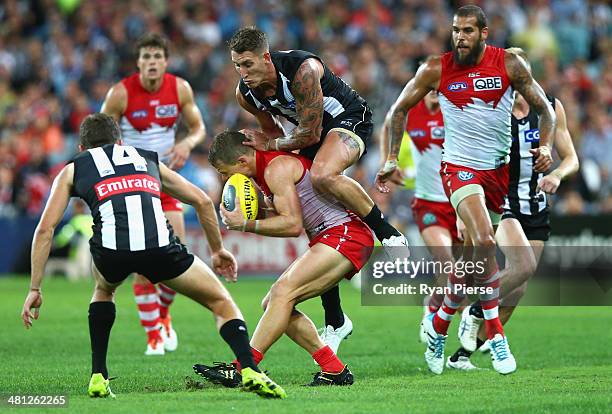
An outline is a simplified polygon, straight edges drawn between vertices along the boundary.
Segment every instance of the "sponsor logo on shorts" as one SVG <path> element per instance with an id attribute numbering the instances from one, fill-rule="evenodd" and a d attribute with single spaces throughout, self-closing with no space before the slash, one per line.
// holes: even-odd
<path id="1" fill-rule="evenodd" d="M 457 175 L 460 181 L 468 181 L 473 179 L 474 178 L 474 174 L 472 172 L 466 171 L 460 171 Z"/>
<path id="2" fill-rule="evenodd" d="M 110 178 L 97 183 L 94 187 L 98 201 L 114 195 L 130 192 L 148 192 L 160 196 L 160 183 L 154 178 L 145 174 L 135 174 L 127 176 Z"/>
<path id="3" fill-rule="evenodd" d="M 530 143 L 535 142 L 539 142 L 540 138 L 540 133 L 539 129 L 531 129 L 524 132 L 524 136 L 525 142 Z"/>
<path id="4" fill-rule="evenodd" d="M 429 212 L 423 215 L 422 221 L 425 226 L 429 226 L 434 224 L 437 223 L 437 218 L 435 214 Z"/>
<path id="5" fill-rule="evenodd" d="M 131 113 L 131 117 L 135 119 L 144 118 L 146 118 L 148 114 L 148 111 L 146 110 L 136 110 Z"/>
<path id="6" fill-rule="evenodd" d="M 496 90 L 502 89 L 502 81 L 501 77 L 486 77 L 484 78 L 479 78 L 473 79 L 473 85 L 475 91 Z"/>
<path id="7" fill-rule="evenodd" d="M 447 89 L 450 91 L 455 92 L 461 91 L 467 89 L 468 86 L 466 82 L 454 82 L 449 85 Z"/>
<path id="8" fill-rule="evenodd" d="M 166 118 L 177 117 L 178 115 L 178 108 L 176 104 L 170 104 L 166 105 L 160 105 L 155 108 L 155 117 L 158 118 Z"/>

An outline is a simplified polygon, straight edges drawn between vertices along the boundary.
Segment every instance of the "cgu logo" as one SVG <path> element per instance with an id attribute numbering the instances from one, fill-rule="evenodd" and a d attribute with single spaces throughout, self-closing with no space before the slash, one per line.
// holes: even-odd
<path id="1" fill-rule="evenodd" d="M 488 77 L 486 78 L 478 78 L 473 80 L 474 89 L 475 91 L 496 90 L 502 89 L 502 81 L 501 77 Z"/>
<path id="2" fill-rule="evenodd" d="M 468 86 L 466 82 L 455 82 L 451 84 L 450 84 L 447 89 L 450 91 L 456 92 L 459 91 L 467 89 Z"/>
<path id="3" fill-rule="evenodd" d="M 524 136 L 525 142 L 529 143 L 534 142 L 539 142 L 540 138 L 540 133 L 539 129 L 531 129 L 524 132 Z"/>

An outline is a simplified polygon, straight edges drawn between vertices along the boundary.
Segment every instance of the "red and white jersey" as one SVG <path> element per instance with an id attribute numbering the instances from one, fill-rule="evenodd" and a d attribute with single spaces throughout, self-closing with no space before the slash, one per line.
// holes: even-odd
<path id="1" fill-rule="evenodd" d="M 163 156 L 171 149 L 175 142 L 176 123 L 181 110 L 177 87 L 177 81 L 175 76 L 167 73 L 164 76 L 160 89 L 155 92 L 149 92 L 141 85 L 139 73 L 135 73 L 121 81 L 127 92 L 127 105 L 120 121 L 120 127 L 124 144 L 148 150 L 157 152 L 161 162 L 166 162 L 168 157 Z"/>
<path id="2" fill-rule="evenodd" d="M 432 114 L 425 104 L 423 99 L 409 111 L 406 126 L 406 131 L 410 137 L 412 154 L 416 170 L 416 182 L 415 197 L 422 199 L 439 202 L 448 202 L 441 180 L 440 169 L 445 132 L 442 112 L 439 110 Z"/>
<path id="3" fill-rule="evenodd" d="M 508 162 L 511 143 L 511 112 L 514 100 L 512 88 L 505 68 L 504 49 L 487 45 L 481 62 L 474 66 L 461 66 L 454 63 L 452 51 L 441 56 L 441 78 L 438 92 L 445 123 L 445 141 L 442 161 L 479 170 L 494 169 Z"/>
<path id="4" fill-rule="evenodd" d="M 296 158 L 301 162 L 304 169 L 302 176 L 296 184 L 296 189 L 301 205 L 303 222 L 303 226 L 309 239 L 313 239 L 322 232 L 336 226 L 355 220 L 361 220 L 356 216 L 347 210 L 336 198 L 319 193 L 313 188 L 310 177 L 310 170 L 312 161 L 302 156 L 296 154 L 279 151 L 256 151 L 256 176 L 254 179 L 266 197 L 272 197 L 273 195 L 270 190 L 265 181 L 264 174 L 265 169 L 270 162 L 278 156 L 291 156 Z"/>

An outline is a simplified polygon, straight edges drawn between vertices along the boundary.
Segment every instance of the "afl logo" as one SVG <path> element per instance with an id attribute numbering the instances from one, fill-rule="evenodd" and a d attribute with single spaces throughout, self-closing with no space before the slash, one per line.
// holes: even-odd
<path id="1" fill-rule="evenodd" d="M 458 174 L 458 176 L 459 180 L 464 181 L 468 181 L 474 178 L 474 174 L 470 172 L 466 171 L 460 171 Z"/>
<path id="2" fill-rule="evenodd" d="M 414 129 L 416 130 L 412 130 L 408 131 L 409 136 L 413 139 L 426 137 L 426 133 L 424 130 L 420 129 Z"/>
<path id="3" fill-rule="evenodd" d="M 450 91 L 456 92 L 461 91 L 467 89 L 468 86 L 466 82 L 455 82 L 451 84 L 450 84 L 447 89 Z"/>
<path id="4" fill-rule="evenodd" d="M 131 113 L 131 117 L 135 119 L 142 118 L 146 118 L 148 114 L 149 113 L 145 110 L 137 110 Z"/>
<path id="5" fill-rule="evenodd" d="M 158 118 L 166 118 L 177 117 L 178 115 L 178 109 L 176 104 L 171 104 L 167 105 L 160 105 L 155 108 L 155 117 Z"/>

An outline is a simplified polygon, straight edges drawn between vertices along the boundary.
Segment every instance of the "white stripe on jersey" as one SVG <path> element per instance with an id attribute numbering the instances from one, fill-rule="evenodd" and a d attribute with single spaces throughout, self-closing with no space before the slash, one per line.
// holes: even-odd
<path id="1" fill-rule="evenodd" d="M 167 227 L 166 218 L 163 212 L 160 198 L 154 197 L 151 199 L 154 212 L 157 230 L 159 248 L 167 245 L 170 243 L 169 238 L 169 231 Z"/>
<path id="2" fill-rule="evenodd" d="M 505 157 L 507 162 L 511 144 L 511 111 L 514 99 L 512 88 L 508 87 L 495 108 L 492 102 L 486 102 L 472 96 L 472 102 L 462 108 L 458 107 L 446 98 L 444 94 L 439 94 L 440 104 L 444 116 L 445 136 L 444 150 L 442 161 L 479 170 L 495 169 L 499 167 L 498 160 Z"/>
<path id="3" fill-rule="evenodd" d="M 98 171 L 100 177 L 104 177 L 108 175 L 116 174 L 114 168 L 109 158 L 101 147 L 88 149 L 88 150 L 92 157 Z"/>
<path id="4" fill-rule="evenodd" d="M 129 236 L 129 241 L 130 251 L 139 251 L 144 250 L 146 246 L 145 241 L 145 231 L 143 218 L 141 198 L 140 195 L 125 196 L 125 202 L 128 220 Z"/>
<path id="5" fill-rule="evenodd" d="M 112 200 L 109 200 L 99 206 L 99 211 L 101 219 L 102 225 L 101 229 L 102 245 L 105 248 L 116 250 L 116 238 L 115 217 L 112 202 Z"/>
<path id="6" fill-rule="evenodd" d="M 325 96 L 323 100 L 323 105 L 324 111 L 330 114 L 334 118 L 340 114 L 344 112 L 345 109 L 341 103 L 337 99 L 333 97 L 329 97 Z"/>
<path id="7" fill-rule="evenodd" d="M 440 173 L 440 169 L 442 154 L 442 148 L 438 145 L 431 143 L 425 151 L 421 153 L 410 138 L 406 137 L 410 141 L 411 151 L 416 171 L 415 197 L 429 201 L 440 202 L 449 202 L 448 198 L 445 193 Z"/>
<path id="8" fill-rule="evenodd" d="M 175 129 L 161 126 L 154 123 L 147 129 L 143 131 L 136 130 L 125 116 L 123 116 L 120 123 L 120 127 L 122 135 L 123 144 L 156 152 L 159 156 L 159 160 L 166 163 L 170 157 L 164 154 L 169 152 L 174 145 L 175 141 Z"/>

